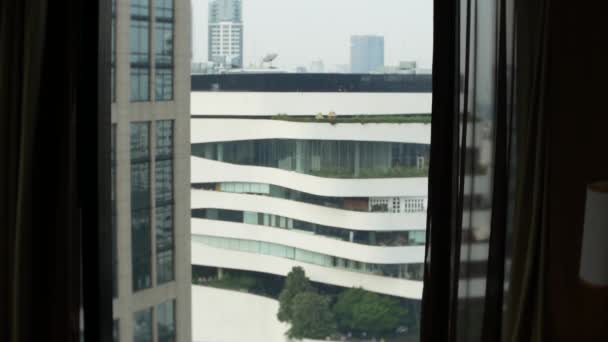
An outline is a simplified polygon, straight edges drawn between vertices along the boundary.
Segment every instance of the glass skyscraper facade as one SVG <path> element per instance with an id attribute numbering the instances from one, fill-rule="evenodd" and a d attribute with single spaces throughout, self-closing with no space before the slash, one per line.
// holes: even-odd
<path id="1" fill-rule="evenodd" d="M 381 72 L 384 65 L 384 37 L 380 36 L 369 36 L 366 35 L 362 36 L 351 36 L 350 64 L 352 73 L 368 73 Z"/>

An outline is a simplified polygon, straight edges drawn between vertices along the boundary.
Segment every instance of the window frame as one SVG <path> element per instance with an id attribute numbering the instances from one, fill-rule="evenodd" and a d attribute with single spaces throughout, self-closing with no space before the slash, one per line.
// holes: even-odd
<path id="1" fill-rule="evenodd" d="M 82 299 L 83 317 L 86 322 L 83 338 L 88 342 L 112 342 L 113 325 L 112 310 L 112 291 L 111 184 L 111 105 L 112 101 L 111 86 L 111 36 L 112 16 L 111 1 L 99 0 L 74 3 L 75 8 L 85 20 L 79 22 L 81 37 L 97 37 L 97 39 L 82 39 L 75 44 L 80 48 L 81 63 L 78 67 L 77 83 L 87 87 L 80 87 L 75 96 L 80 110 L 78 116 L 76 149 L 78 174 L 88 176 L 78 178 L 80 213 L 81 274 L 80 284 Z"/>

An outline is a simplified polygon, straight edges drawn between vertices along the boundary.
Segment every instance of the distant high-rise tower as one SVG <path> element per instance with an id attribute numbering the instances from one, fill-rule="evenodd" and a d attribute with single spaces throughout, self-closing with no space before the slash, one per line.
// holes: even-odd
<path id="1" fill-rule="evenodd" d="M 380 36 L 351 36 L 351 73 L 364 73 L 377 72 L 381 71 L 384 65 L 384 37 Z"/>
<path id="2" fill-rule="evenodd" d="M 324 66 L 324 62 L 321 60 L 316 60 L 311 63 L 310 70 L 311 73 L 323 73 L 325 70 Z"/>
<path id="3" fill-rule="evenodd" d="M 242 68 L 243 64 L 243 36 L 242 7 L 241 0 L 214 0 L 209 3 L 208 34 L 208 52 L 209 60 L 227 67 Z"/>

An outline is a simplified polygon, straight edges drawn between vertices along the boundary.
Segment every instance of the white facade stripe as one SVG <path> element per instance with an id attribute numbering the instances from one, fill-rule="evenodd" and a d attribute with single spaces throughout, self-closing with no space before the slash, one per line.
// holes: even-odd
<path id="1" fill-rule="evenodd" d="M 247 182 L 271 184 L 320 196 L 339 197 L 427 197 L 428 185 L 428 178 L 424 177 L 359 179 L 333 178 L 319 177 L 276 168 L 233 164 L 197 157 L 191 157 L 191 183 Z"/>

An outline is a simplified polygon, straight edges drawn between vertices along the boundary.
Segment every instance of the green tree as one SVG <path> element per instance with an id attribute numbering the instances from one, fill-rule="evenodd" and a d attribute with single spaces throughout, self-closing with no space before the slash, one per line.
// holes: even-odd
<path id="1" fill-rule="evenodd" d="M 357 327 L 353 325 L 353 310 L 356 304 L 360 302 L 365 293 L 364 289 L 358 288 L 351 288 L 340 293 L 333 308 L 339 330 L 343 332 L 356 331 Z"/>
<path id="2" fill-rule="evenodd" d="M 310 283 L 309 279 L 307 278 L 303 269 L 299 267 L 294 267 L 286 277 L 284 286 L 279 296 L 279 310 L 276 317 L 282 322 L 292 322 L 292 302 L 295 296 L 301 293 L 314 291 L 314 289 Z"/>
<path id="3" fill-rule="evenodd" d="M 338 325 L 341 331 L 366 332 L 376 336 L 393 334 L 398 326 L 407 324 L 407 310 L 397 299 L 387 296 L 381 295 L 364 290 L 360 288 L 343 291 L 339 296 L 333 310 L 338 322 Z"/>
<path id="4" fill-rule="evenodd" d="M 336 332 L 336 325 L 333 313 L 330 309 L 330 297 L 313 292 L 303 292 L 298 294 L 293 298 L 292 305 L 292 316 L 291 327 L 286 334 L 291 338 L 301 339 L 303 338 L 320 339 L 324 339 L 332 334 Z"/>

